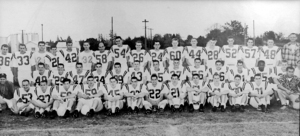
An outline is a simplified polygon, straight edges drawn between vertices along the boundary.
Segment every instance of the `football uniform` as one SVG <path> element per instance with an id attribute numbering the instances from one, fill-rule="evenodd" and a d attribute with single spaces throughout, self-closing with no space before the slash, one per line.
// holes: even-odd
<path id="1" fill-rule="evenodd" d="M 250 81 L 250 79 L 249 74 L 250 70 L 244 68 L 243 67 L 241 71 L 239 70 L 237 69 L 239 68 L 232 68 L 231 70 L 230 68 L 229 80 L 232 81 L 233 81 L 235 76 L 238 75 L 242 76 L 241 77 L 241 80 L 245 82 L 246 81 Z"/>
<path id="2" fill-rule="evenodd" d="M 116 70 L 112 70 L 108 75 L 108 79 L 112 78 L 110 77 L 115 77 L 116 78 L 118 83 L 121 84 L 127 83 L 128 81 L 128 77 L 127 76 L 129 75 L 127 70 L 121 70 L 120 73 L 117 73 Z"/>
<path id="3" fill-rule="evenodd" d="M 117 46 L 119 45 L 114 45 L 111 47 L 111 51 L 113 54 L 114 63 L 119 62 L 123 68 L 128 69 L 128 63 L 127 65 L 128 60 L 129 62 L 133 62 L 132 58 L 130 54 L 131 50 L 129 46 L 127 45 L 122 45 L 122 47 Z"/>
<path id="4" fill-rule="evenodd" d="M 211 81 L 213 80 L 213 75 L 216 73 L 220 75 L 220 81 L 222 82 L 226 82 L 229 78 L 229 68 L 224 66 L 219 70 L 218 71 L 216 67 L 214 67 L 209 69 L 209 76 L 208 76 Z"/>
<path id="5" fill-rule="evenodd" d="M 53 74 L 53 78 L 52 83 L 57 86 L 61 86 L 63 83 L 61 82 L 65 79 L 63 78 L 68 78 L 72 80 L 70 76 L 69 78 L 69 72 L 64 71 L 62 74 L 58 74 L 60 73 L 58 71 L 54 71 Z"/>
<path id="6" fill-rule="evenodd" d="M 268 82 L 268 78 L 271 77 L 272 69 L 270 68 L 265 67 L 264 70 L 265 71 L 261 71 L 257 68 L 259 67 L 253 67 L 255 68 L 251 68 L 249 76 L 254 78 L 255 74 L 261 74 L 262 81 L 264 82 Z"/>
<path id="7" fill-rule="evenodd" d="M 72 48 L 72 51 L 68 51 L 67 49 L 63 49 L 59 51 L 62 55 L 63 56 L 65 61 L 64 62 L 65 69 L 66 71 L 70 71 L 75 70 L 77 61 L 78 60 L 79 50 L 78 48 Z"/>
<path id="8" fill-rule="evenodd" d="M 214 48 L 212 49 L 209 47 L 204 48 L 204 50 L 206 54 L 207 58 L 205 58 L 206 62 L 206 66 L 209 68 L 215 67 L 215 63 L 217 59 L 218 60 L 223 58 L 225 57 L 219 56 L 223 54 L 220 54 L 221 50 L 222 49 L 218 46 L 214 46 Z"/>
<path id="9" fill-rule="evenodd" d="M 48 82 L 53 79 L 52 71 L 48 70 L 45 70 L 44 73 L 39 73 L 39 71 L 34 71 L 32 75 L 33 83 L 34 81 L 34 86 L 40 86 L 40 82 L 43 80 L 47 80 Z"/>
<path id="10" fill-rule="evenodd" d="M 29 101 L 33 99 L 34 92 L 36 88 L 34 87 L 30 87 L 30 90 L 29 88 L 28 92 L 23 89 L 25 88 L 19 88 L 15 90 L 13 99 L 17 101 L 20 99 L 22 100 L 21 102 L 17 102 L 17 106 L 19 110 L 20 107 L 22 107 L 28 103 Z M 30 103 L 28 107 L 32 109 L 34 109 L 34 105 Z M 13 104 L 12 106 L 12 103 L 7 103 L 8 107 L 11 108 L 12 108 Z M 26 108 L 22 109 L 19 112 L 20 115 L 25 109 Z"/>
<path id="11" fill-rule="evenodd" d="M 190 69 L 188 67 L 184 68 L 183 66 L 179 66 L 179 67 L 180 68 L 176 69 L 173 67 L 169 67 L 165 73 L 167 78 L 166 80 L 171 80 L 171 76 L 174 74 L 177 74 L 179 76 L 179 80 L 182 81 L 182 80 L 186 80 L 188 75 L 189 75 L 190 71 Z"/>
<path id="12" fill-rule="evenodd" d="M 164 53 L 165 51 L 161 49 L 157 51 L 153 49 L 149 51 L 150 57 L 151 55 L 152 60 L 150 60 L 151 65 L 152 65 L 152 61 L 154 60 L 158 60 L 160 65 L 160 68 L 163 68 L 163 63 L 165 60 Z"/>
<path id="13" fill-rule="evenodd" d="M 197 68 L 194 66 L 190 66 L 189 69 L 190 70 L 189 75 L 190 79 L 192 79 L 192 75 L 194 74 L 198 74 L 200 78 L 200 80 L 204 80 L 204 77 L 205 79 L 208 75 L 207 68 L 205 65 L 201 65 L 199 66 L 201 67 Z"/>
<path id="14" fill-rule="evenodd" d="M 14 66 L 18 68 L 18 82 L 20 86 L 22 85 L 22 81 L 25 79 L 29 79 L 27 80 L 32 81 L 32 75 L 31 77 L 32 70 L 32 66 L 36 66 L 35 65 L 33 58 L 32 59 L 33 52 L 26 51 L 24 54 L 22 54 L 19 52 L 15 52 L 13 56 L 14 58 Z"/>
<path id="15" fill-rule="evenodd" d="M 100 106 L 101 102 L 101 98 L 99 97 L 95 97 L 93 98 L 88 99 L 80 98 L 78 99 L 79 103 L 83 104 L 83 105 L 81 109 L 80 110 L 83 115 L 86 115 L 88 111 L 90 111 L 91 108 L 92 110 L 93 103 L 96 101 L 98 102 L 98 104 L 95 109 L 93 109 L 96 112 L 100 111 L 103 107 L 101 104 Z M 91 88 L 87 85 L 89 84 L 82 84 L 81 86 L 81 90 L 78 91 L 81 92 L 83 94 L 90 96 L 95 96 L 100 93 L 102 92 L 100 91 L 105 89 L 104 88 L 103 84 L 99 83 L 95 83 Z M 85 107 L 86 105 L 88 108 L 86 111 L 85 108 L 82 108 Z"/>
<path id="16" fill-rule="evenodd" d="M 122 84 L 116 84 L 116 87 L 114 88 L 109 84 L 105 84 L 104 87 L 103 93 L 109 96 L 113 97 L 118 96 L 122 96 L 120 95 L 127 91 L 125 86 Z"/>
<path id="17" fill-rule="evenodd" d="M 183 105 L 184 105 L 184 99 L 186 96 L 186 86 L 182 80 L 181 84 L 179 80 L 178 82 L 175 86 L 172 82 L 166 83 L 166 85 L 168 90 L 168 94 L 174 99 L 170 100 L 169 99 L 169 104 L 172 105 L 180 107 L 178 106 Z"/>
<path id="18" fill-rule="evenodd" d="M 44 93 L 40 87 L 38 87 L 35 89 L 35 93 L 33 95 L 33 100 L 35 100 L 39 103 L 50 103 L 52 100 L 52 92 L 57 90 L 55 88 L 53 85 L 52 87 L 50 86 L 49 85 Z M 52 106 L 49 106 L 45 108 L 35 107 L 35 112 L 43 113 L 45 110 L 49 112 L 51 107 Z"/>
<path id="19" fill-rule="evenodd" d="M 206 93 L 197 93 L 195 91 L 189 92 L 192 94 L 188 94 L 193 96 L 190 98 L 189 99 L 190 102 L 189 103 L 194 105 L 194 109 L 199 109 L 199 104 L 203 104 L 204 105 L 207 98 L 207 97 Z M 186 84 L 187 87 L 201 89 L 205 88 L 207 86 L 207 82 L 206 82 L 202 80 L 201 80 L 197 83 L 196 83 L 193 81 L 188 81 Z M 202 98 L 204 99 L 201 99 Z"/>
<path id="20" fill-rule="evenodd" d="M 6 80 L 7 79 L 9 81 L 13 82 L 13 74 L 11 68 L 13 65 L 13 55 L 10 53 L 6 53 L 6 55 L 3 55 L 1 52 L 0 55 L 0 73 L 5 73 L 7 76 Z"/>
<path id="21" fill-rule="evenodd" d="M 109 83 L 109 79 L 107 78 L 109 73 L 108 71 L 102 71 L 100 75 L 97 71 L 93 71 L 91 74 L 91 76 L 95 77 L 94 78 L 94 81 L 98 83 L 101 82 L 99 83 L 105 84 Z"/>
<path id="22" fill-rule="evenodd" d="M 158 82 L 163 82 L 168 79 L 168 77 L 166 73 L 167 71 L 165 69 L 161 68 L 160 67 L 158 71 L 153 68 L 151 68 L 149 72 L 149 76 L 147 76 L 147 80 L 150 81 L 151 81 L 151 76 L 155 74 L 155 76 L 156 74 L 158 78 Z"/>
<path id="23" fill-rule="evenodd" d="M 229 103 L 232 105 L 247 105 L 248 99 L 248 94 L 251 89 L 251 88 L 250 84 L 243 82 L 242 82 L 237 85 L 236 86 L 235 82 L 232 82 L 228 84 L 229 92 L 229 94 L 236 94 L 234 95 L 241 93 L 242 93 L 242 94 L 235 98 L 231 97 L 229 99 Z"/>
<path id="24" fill-rule="evenodd" d="M 152 107 L 152 105 L 156 105 L 160 108 L 165 108 L 166 104 L 168 104 L 168 100 L 163 100 L 163 96 L 164 94 L 168 94 L 168 91 L 167 86 L 166 88 L 164 84 L 158 82 L 154 87 L 152 83 L 147 83 L 143 89 L 145 89 L 145 93 L 146 91 L 148 95 L 149 94 L 147 98 L 148 98 L 147 101 L 144 101 L 143 104 L 146 109 L 148 109 Z"/>
<path id="25" fill-rule="evenodd" d="M 182 62 L 183 58 L 186 58 L 187 54 L 186 55 L 185 48 L 183 47 L 177 47 L 175 50 L 173 47 L 169 47 L 165 49 L 165 51 L 164 56 L 166 60 L 168 60 L 169 65 L 172 61 L 173 62 L 174 59 L 179 59 L 180 61 L 180 65 L 181 67 L 183 60 Z M 170 67 L 173 67 L 173 65 L 170 65 Z"/>
<path id="26" fill-rule="evenodd" d="M 224 56 L 224 59 L 222 58 L 223 59 L 225 63 L 224 66 L 231 67 L 229 68 L 233 67 L 236 67 L 237 65 L 237 61 L 241 59 L 241 53 L 242 55 L 241 46 L 237 45 L 233 45 L 233 47 L 231 47 L 228 45 L 224 45 L 222 48 L 222 49 L 221 53 L 225 54 L 221 56 Z"/>
<path id="27" fill-rule="evenodd" d="M 197 46 L 195 47 L 191 46 L 187 46 L 186 49 L 188 55 L 186 59 L 187 59 L 187 60 L 191 65 L 191 67 L 194 66 L 194 62 L 195 58 L 200 58 L 202 63 L 204 62 L 204 60 L 203 62 L 204 58 L 207 58 L 206 54 L 207 55 L 204 51 L 202 47 Z"/>
<path id="28" fill-rule="evenodd" d="M 280 76 L 286 74 L 285 70 L 284 68 L 284 72 L 280 66 L 276 66 L 278 67 L 273 67 L 272 72 L 272 77 L 275 78 L 280 78 Z M 294 74 L 295 75 L 297 76 L 296 69 L 297 69 L 296 67 Z M 298 75 L 299 77 L 299 74 Z"/>
<path id="29" fill-rule="evenodd" d="M 141 93 L 147 93 L 145 89 L 143 89 L 144 84 L 137 84 L 136 88 L 135 86 L 134 88 L 133 85 L 129 84 L 125 84 L 126 89 L 128 89 L 125 91 L 135 96 Z M 142 106 L 142 103 L 144 99 L 144 98 L 139 99 L 131 98 L 132 99 L 127 99 L 127 104 L 131 103 L 130 104 L 132 105 L 127 105 L 133 109 L 136 107 L 141 108 L 142 108 L 143 104 Z M 128 102 L 129 101 L 131 102 Z"/>
<path id="30" fill-rule="evenodd" d="M 49 66 L 50 68 L 51 62 L 51 58 L 50 55 L 52 54 L 46 51 L 43 53 L 38 52 L 40 51 L 36 51 L 35 53 L 34 51 L 32 58 L 33 58 L 35 62 L 33 63 L 35 63 L 37 68 L 38 68 L 38 63 L 44 63 L 44 64 Z"/>
<path id="31" fill-rule="evenodd" d="M 255 82 L 251 82 L 249 83 L 251 86 L 251 90 L 250 92 L 254 94 L 270 94 L 272 92 L 272 88 L 269 86 L 268 82 L 263 82 L 259 85 L 258 86 Z M 250 100 L 250 105 L 251 105 L 256 108 L 259 106 L 257 105 L 265 105 L 270 104 L 270 96 L 268 96 L 263 98 L 251 97 Z"/>
<path id="32" fill-rule="evenodd" d="M 263 46 L 261 50 L 260 51 L 260 60 L 264 60 L 267 67 L 276 67 L 277 62 L 281 60 L 282 59 L 281 56 L 281 48 L 277 47 L 279 46 L 274 46 L 271 48 L 270 48 L 267 46 Z"/>
<path id="33" fill-rule="evenodd" d="M 101 53 L 100 51 L 96 51 L 94 52 L 95 56 L 95 62 L 93 63 L 101 63 L 102 65 L 102 70 L 105 71 L 109 70 L 109 62 L 112 62 L 113 58 L 112 60 L 113 56 L 113 52 L 112 54 L 110 50 L 105 50 L 105 51 Z"/>
<path id="34" fill-rule="evenodd" d="M 77 60 L 83 64 L 83 70 L 87 70 L 91 71 L 93 62 L 95 62 L 95 56 L 94 52 L 90 50 L 89 52 L 85 52 L 85 51 L 80 52 L 78 56 L 79 60 Z"/>
<path id="35" fill-rule="evenodd" d="M 150 77 L 149 74 L 149 72 L 145 70 L 142 70 L 141 68 L 138 70 L 133 69 L 135 68 L 129 68 L 128 72 L 128 76 L 130 78 L 127 80 L 131 81 L 131 77 L 137 77 L 137 81 L 140 82 L 147 81 L 147 78 Z"/>
<path id="36" fill-rule="evenodd" d="M 140 50 L 139 52 L 136 50 L 131 50 L 131 56 L 133 60 L 133 62 L 135 61 L 139 61 L 141 66 L 143 67 L 141 68 L 145 68 L 145 67 L 147 64 L 151 59 L 149 54 L 150 53 L 145 50 Z"/>
<path id="37" fill-rule="evenodd" d="M 85 84 L 86 80 L 87 82 L 87 78 L 90 74 L 90 71 L 89 70 L 85 71 L 83 70 L 80 74 L 76 72 L 78 71 L 70 71 L 69 74 L 71 78 L 71 80 L 72 80 L 74 84 Z"/>
<path id="38" fill-rule="evenodd" d="M 225 84 L 227 83 L 221 83 L 221 82 L 217 85 L 214 84 L 214 82 L 211 82 L 207 84 L 208 89 L 209 87 L 208 96 L 209 96 L 207 101 L 211 103 L 213 106 L 218 107 L 219 107 L 219 104 L 224 105 L 222 106 L 226 107 L 226 102 L 227 104 L 228 99 L 227 95 L 226 95 L 219 96 L 213 95 L 215 96 L 210 96 L 210 93 L 213 92 L 213 93 L 218 92 L 220 93 L 228 90 L 228 88 L 225 88 L 229 86 Z M 223 96 L 223 100 L 222 97 L 222 96 Z"/>
<path id="39" fill-rule="evenodd" d="M 49 54 L 50 58 L 51 58 L 51 62 L 49 67 L 51 67 L 49 69 L 54 72 L 55 71 L 59 70 L 57 68 L 59 63 L 60 64 L 65 64 L 65 62 L 64 58 L 61 53 L 57 52 L 56 56 L 52 55 L 54 54 Z"/>
<path id="40" fill-rule="evenodd" d="M 259 59 L 260 56 L 259 55 L 260 49 L 256 46 L 251 47 L 253 48 L 249 48 L 248 46 L 244 46 L 246 47 L 243 47 L 241 51 L 242 51 L 242 58 L 245 65 L 247 69 L 253 68 L 256 67 L 256 63 L 257 59 Z"/>

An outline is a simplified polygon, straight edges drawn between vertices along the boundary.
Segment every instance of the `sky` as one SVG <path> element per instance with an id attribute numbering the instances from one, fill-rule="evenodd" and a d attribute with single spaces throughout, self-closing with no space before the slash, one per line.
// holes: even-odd
<path id="1" fill-rule="evenodd" d="M 128 0 L 122 1 L 118 0 L 108 1 L 86 0 L 20 0 L 0 0 L 0 37 L 6 37 L 12 34 L 21 33 L 21 29 L 26 33 L 39 33 L 41 40 L 41 23 L 44 27 L 44 40 L 47 41 L 51 39 L 56 40 L 57 36 L 65 38 L 70 35 L 72 39 L 76 41 L 92 37 L 97 38 L 99 33 L 107 38 L 111 28 L 111 17 L 114 17 L 114 32 L 123 37 L 136 37 L 144 35 L 144 24 L 142 21 L 145 19 L 149 20 L 148 27 L 153 29 L 152 34 L 179 33 L 184 39 L 189 35 L 196 37 L 201 35 L 204 36 L 209 32 L 207 30 L 217 23 L 222 25 L 233 20 L 237 20 L 249 26 L 248 35 L 253 36 L 253 20 L 255 20 L 255 36 L 260 35 L 267 31 L 273 30 L 275 33 L 281 32 L 286 36 L 293 32 L 300 33 L 300 1 L 206 1 L 196 1 L 192 0 L 186 1 L 182 1 L 178 0 L 174 1 L 165 0 L 161 1 L 152 1 L 144 0 L 140 1 L 134 0 Z"/>

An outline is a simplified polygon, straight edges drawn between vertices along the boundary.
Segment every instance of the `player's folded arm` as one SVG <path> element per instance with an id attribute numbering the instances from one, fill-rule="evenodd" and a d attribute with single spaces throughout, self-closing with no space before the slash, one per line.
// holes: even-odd
<path id="1" fill-rule="evenodd" d="M 51 104 L 53 103 L 49 102 L 49 103 L 38 102 L 38 100 L 36 100 L 32 99 L 34 100 L 30 100 L 28 101 L 36 107 L 42 108 L 46 108 Z M 53 101 L 52 100 L 52 102 L 53 102 Z"/>

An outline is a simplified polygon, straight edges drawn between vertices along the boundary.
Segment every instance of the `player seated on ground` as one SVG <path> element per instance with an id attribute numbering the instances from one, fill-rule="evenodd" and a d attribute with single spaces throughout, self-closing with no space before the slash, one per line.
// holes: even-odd
<path id="1" fill-rule="evenodd" d="M 34 105 L 30 102 L 32 98 L 34 93 L 35 87 L 30 87 L 30 85 L 29 80 L 23 80 L 22 83 L 22 87 L 18 89 L 14 92 L 13 98 L 9 99 L 4 95 L 0 95 L 0 103 L 2 104 L 6 103 L 7 105 L 11 110 L 14 114 L 19 114 L 23 116 L 28 116 L 30 111 L 31 111 L 34 109 Z"/>
<path id="2" fill-rule="evenodd" d="M 281 109 L 285 109 L 288 105 L 289 106 L 295 109 L 299 109 L 300 107 L 299 107 L 300 83 L 300 78 L 299 78 L 295 75 L 294 74 L 295 69 L 292 67 L 287 67 L 286 70 L 287 71 L 286 74 L 280 76 L 280 78 L 276 79 L 275 78 L 275 83 L 277 84 L 279 89 L 276 90 L 278 94 L 282 105 Z M 291 103 L 288 102 L 290 101 Z"/>
<path id="3" fill-rule="evenodd" d="M 67 118 L 74 110 L 72 107 L 76 104 L 76 97 L 79 90 L 79 85 L 71 85 L 71 80 L 68 78 L 64 78 L 62 82 L 63 84 L 63 85 L 58 87 L 58 89 L 52 92 L 52 97 L 54 101 L 52 110 L 50 118 L 55 118 L 57 115 L 61 117 Z"/>
<path id="4" fill-rule="evenodd" d="M 228 91 L 228 89 L 223 87 L 226 87 L 225 84 L 220 81 L 220 75 L 217 73 L 216 72 L 213 76 L 213 82 L 208 83 L 207 87 L 204 88 L 204 91 L 208 91 L 208 96 L 209 96 L 207 101 L 213 106 L 212 111 L 215 112 L 217 111 L 217 108 L 221 107 L 221 112 L 225 112 L 226 110 L 226 104 L 228 100 L 228 95 L 227 97 Z"/>
<path id="5" fill-rule="evenodd" d="M 78 103 L 76 109 L 73 114 L 73 117 L 77 118 L 80 111 L 83 115 L 85 115 L 89 117 L 93 117 L 94 113 L 97 112 L 101 111 L 103 109 L 103 105 L 101 100 L 101 96 L 103 95 L 102 89 L 103 91 L 103 84 L 94 82 L 94 78 L 93 76 L 89 76 L 87 79 L 87 84 L 85 84 L 81 85 L 81 88 L 78 93 Z"/>
<path id="6" fill-rule="evenodd" d="M 143 100 L 143 105 L 146 110 L 146 114 L 150 114 L 153 111 L 158 111 L 156 110 L 163 111 L 165 107 L 168 103 L 167 97 L 168 91 L 164 84 L 158 82 L 158 78 L 157 75 L 153 75 L 151 76 L 151 80 L 150 82 L 146 84 L 145 88 L 147 92 L 146 98 L 144 102 Z"/>
<path id="7" fill-rule="evenodd" d="M 198 74 L 201 81 L 202 80 L 207 81 L 207 75 L 208 77 L 207 68 L 205 65 L 201 65 L 202 62 L 200 58 L 195 58 L 194 61 L 194 65 L 189 67 L 190 71 L 189 79 L 192 80 L 193 73 L 194 74 Z"/>
<path id="8" fill-rule="evenodd" d="M 107 110 L 107 115 L 109 116 L 113 114 L 118 114 L 123 108 L 124 104 L 123 97 L 125 91 L 126 93 L 126 87 L 121 84 L 119 84 L 117 83 L 117 79 L 115 77 L 111 77 L 110 79 L 110 83 L 109 84 L 105 84 L 104 87 L 105 89 L 103 91 L 105 103 L 105 106 Z"/>
<path id="9" fill-rule="evenodd" d="M 184 81 L 180 80 L 179 81 L 179 76 L 176 74 L 172 74 L 171 78 L 171 82 L 167 83 L 166 84 L 169 90 L 168 97 L 169 106 L 171 107 L 172 112 L 175 112 L 177 109 L 180 113 L 181 112 L 184 110 L 184 100 L 186 96 L 186 87 Z"/>
<path id="10" fill-rule="evenodd" d="M 207 89 L 204 89 L 206 85 L 207 85 L 205 81 L 201 80 L 199 74 L 193 74 L 192 79 L 192 80 L 187 82 L 187 90 L 188 96 L 189 108 L 189 112 L 194 112 L 192 111 L 200 109 L 199 110 L 200 112 L 204 112 L 204 107 L 207 97 Z"/>
<path id="11" fill-rule="evenodd" d="M 229 68 L 226 66 L 224 66 L 224 61 L 220 60 L 217 60 L 215 63 L 215 67 L 209 68 L 208 77 L 208 79 L 212 81 L 213 80 L 213 76 L 216 72 L 220 77 L 220 81 L 224 83 L 228 81 L 229 77 Z"/>
<path id="12" fill-rule="evenodd" d="M 7 77 L 5 73 L 0 73 L 0 113 L 2 110 L 1 106 L 2 104 L 6 104 L 6 102 L 2 99 L 12 99 L 14 96 L 14 87 L 13 83 L 7 80 Z"/>
<path id="13" fill-rule="evenodd" d="M 41 117 L 45 118 L 48 117 L 50 112 L 53 101 L 52 96 L 52 92 L 56 90 L 54 86 L 48 86 L 47 84 L 47 80 L 42 80 L 40 84 L 40 86 L 36 87 L 36 89 L 34 91 L 33 96 L 30 102 L 35 106 L 35 115 L 34 113 L 35 118 L 39 118 Z"/>
<path id="14" fill-rule="evenodd" d="M 144 85 L 144 84 L 138 82 L 138 79 L 136 77 L 132 77 L 131 80 L 131 84 L 127 84 L 125 85 L 127 90 L 128 91 L 124 92 L 124 96 L 126 97 L 127 103 L 127 108 L 128 113 L 133 113 L 133 112 L 137 114 L 139 111 L 143 106 L 142 101 L 143 103 L 144 97 L 147 93 L 145 89 L 143 89 Z"/>
<path id="15" fill-rule="evenodd" d="M 271 104 L 270 103 L 270 95 L 274 94 L 272 88 L 268 86 L 268 82 L 262 82 L 262 78 L 260 74 L 256 74 L 254 77 L 254 82 L 250 82 L 250 84 L 252 88 L 249 94 L 250 98 L 250 105 L 251 105 L 256 108 L 257 106 L 258 110 L 260 107 L 263 113 L 264 112 L 268 111 L 268 109 L 267 105 Z"/>
<path id="16" fill-rule="evenodd" d="M 247 105 L 248 99 L 248 95 L 251 89 L 251 88 L 250 84 L 245 83 L 247 82 L 242 81 L 242 77 L 241 76 L 237 74 L 234 78 L 234 82 L 229 83 L 228 85 L 229 93 L 228 92 L 229 98 L 229 102 L 232 107 L 231 111 L 234 112 L 237 110 L 244 112 L 245 110 L 245 105 Z"/>
<path id="17" fill-rule="evenodd" d="M 52 74 L 53 74 L 51 70 L 47 70 L 45 69 L 45 65 L 44 63 L 40 63 L 37 65 L 38 69 L 37 71 L 33 71 L 32 78 L 33 79 L 32 84 L 35 86 L 40 86 L 41 81 L 43 80 L 47 80 L 49 82 L 46 84 L 51 85 L 53 76 Z"/>
<path id="18" fill-rule="evenodd" d="M 83 63 L 76 63 L 76 71 L 70 71 L 70 77 L 72 77 L 73 84 L 77 84 L 81 85 L 82 84 L 86 84 L 88 75 L 90 75 L 90 71 L 88 70 L 83 70 Z"/>

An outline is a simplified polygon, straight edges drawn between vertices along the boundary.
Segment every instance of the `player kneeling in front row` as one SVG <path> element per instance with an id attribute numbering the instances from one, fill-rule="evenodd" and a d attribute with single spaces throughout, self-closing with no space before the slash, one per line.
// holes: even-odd
<path id="1" fill-rule="evenodd" d="M 30 85 L 29 80 L 26 80 L 26 79 L 22 81 L 22 88 L 16 89 L 16 91 L 14 93 L 14 97 L 11 99 L 6 99 L 0 95 L 0 100 L 1 104 L 4 103 L 8 104 L 7 105 L 11 110 L 14 114 L 19 114 L 23 116 L 28 116 L 30 111 L 31 112 L 34 108 L 34 104 L 33 106 L 31 102 L 30 102 L 33 96 L 33 95 L 35 88 L 36 87 L 30 87 Z"/>
<path id="2" fill-rule="evenodd" d="M 179 110 L 179 112 L 182 112 L 184 109 L 184 99 L 186 96 L 186 87 L 183 80 L 180 84 L 179 81 L 179 76 L 176 74 L 172 74 L 171 77 L 171 82 L 167 83 L 166 84 L 169 90 L 168 93 L 169 91 L 168 97 L 169 101 L 168 101 L 172 111 L 173 112 L 177 111 L 175 110 Z"/>
<path id="3" fill-rule="evenodd" d="M 77 118 L 79 116 L 79 112 L 80 112 L 84 115 L 91 117 L 93 116 L 95 112 L 98 112 L 102 110 L 103 109 L 103 105 L 101 99 L 101 97 L 103 94 L 101 90 L 103 90 L 103 84 L 99 83 L 95 84 L 93 76 L 89 76 L 87 79 L 87 84 L 83 84 L 82 83 L 81 88 L 78 92 L 78 103 L 76 109 L 73 114 L 73 117 Z"/>
<path id="4" fill-rule="evenodd" d="M 123 107 L 124 103 L 123 98 L 124 92 L 126 92 L 126 87 L 122 85 L 117 83 L 117 79 L 115 77 L 111 77 L 110 79 L 110 83 L 109 84 L 105 84 L 104 87 L 105 88 L 103 92 L 104 96 L 104 100 L 106 100 L 105 105 L 105 106 L 107 110 L 107 115 L 118 114 Z"/>
<path id="5" fill-rule="evenodd" d="M 268 82 L 262 82 L 262 78 L 261 74 L 256 74 L 254 77 L 254 82 L 250 82 L 250 84 L 252 88 L 249 94 L 250 98 L 250 103 L 251 105 L 256 107 L 255 104 L 256 106 L 261 108 L 262 112 L 264 112 L 268 111 L 267 105 L 270 104 L 270 99 L 271 99 L 270 95 L 274 94 L 273 93 L 272 87 L 268 86 Z"/>
<path id="6" fill-rule="evenodd" d="M 213 106 L 212 111 L 215 112 L 216 112 L 218 107 L 220 106 L 221 108 L 221 112 L 225 112 L 226 110 L 226 104 L 228 100 L 228 95 L 227 97 L 228 91 L 229 90 L 223 87 L 225 87 L 225 83 L 222 83 L 220 80 L 220 75 L 216 73 L 213 76 L 213 82 L 208 83 L 207 87 L 204 89 L 205 91 L 209 90 L 208 93 L 208 102 Z"/>
<path id="7" fill-rule="evenodd" d="M 231 111 L 234 112 L 237 110 L 244 112 L 245 110 L 245 105 L 247 104 L 248 100 L 248 95 L 251 89 L 251 85 L 244 82 L 242 82 L 242 78 L 240 74 L 239 76 L 238 74 L 234 76 L 234 82 L 229 83 L 228 85 L 229 93 L 229 102 L 232 107 Z"/>
<path id="8" fill-rule="evenodd" d="M 142 88 L 145 86 L 145 85 L 141 83 L 138 83 L 138 79 L 136 77 L 132 77 L 131 80 L 131 84 L 125 85 L 127 89 L 127 90 L 124 94 L 127 98 L 128 113 L 133 113 L 133 112 L 137 114 L 142 107 L 143 107 L 143 103 L 144 97 L 147 93 L 145 89 Z"/>
<path id="9" fill-rule="evenodd" d="M 79 86 L 80 85 L 69 85 L 71 84 L 71 80 L 68 78 L 64 78 L 62 82 L 63 84 L 63 86 L 59 86 L 56 90 L 52 92 L 52 97 L 54 101 L 53 105 L 53 109 L 51 113 L 51 118 L 55 118 L 57 115 L 61 117 L 67 118 L 71 113 L 73 105 L 74 107 L 76 97 L 78 92 Z"/>
<path id="10" fill-rule="evenodd" d="M 199 110 L 200 112 L 204 112 L 204 107 L 207 97 L 206 92 L 207 94 L 208 89 L 204 89 L 206 85 L 206 82 L 202 80 L 200 80 L 200 78 L 199 74 L 193 74 L 192 77 L 192 81 L 187 82 L 188 102 L 189 100 L 189 112 L 193 112 L 195 110 Z"/>
<path id="11" fill-rule="evenodd" d="M 147 83 L 145 87 L 145 88 L 147 92 L 146 99 L 147 100 L 143 101 L 144 108 L 146 109 L 146 114 L 148 114 L 154 111 L 156 112 L 157 110 L 162 111 L 163 111 L 165 107 L 168 103 L 168 99 L 167 101 L 168 95 L 167 97 L 168 92 L 167 89 L 163 83 L 158 82 L 158 78 L 156 74 L 153 74 L 151 77 L 151 82 Z"/>

